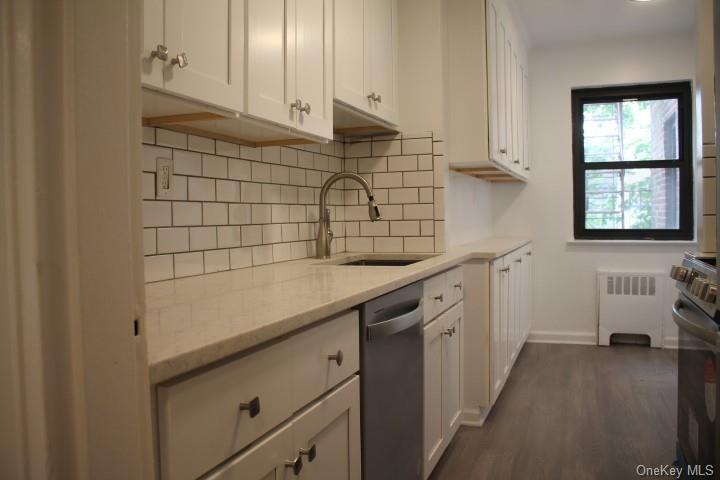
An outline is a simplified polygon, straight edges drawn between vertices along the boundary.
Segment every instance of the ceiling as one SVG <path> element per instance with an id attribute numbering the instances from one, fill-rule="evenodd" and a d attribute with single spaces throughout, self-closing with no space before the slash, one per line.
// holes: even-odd
<path id="1" fill-rule="evenodd" d="M 655 0 L 648 2 L 636 2 L 628 0 L 511 0 L 513 9 L 520 15 L 532 46 L 536 47 L 580 41 L 589 41 L 664 33 L 692 32 L 694 21 L 694 0 Z"/>

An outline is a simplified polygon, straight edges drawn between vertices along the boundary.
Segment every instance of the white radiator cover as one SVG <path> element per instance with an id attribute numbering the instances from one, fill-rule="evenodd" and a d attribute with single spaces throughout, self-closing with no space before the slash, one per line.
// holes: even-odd
<path id="1" fill-rule="evenodd" d="M 639 272 L 598 270 L 597 275 L 598 345 L 609 345 L 611 334 L 641 334 L 649 336 L 652 347 L 658 348 L 662 347 L 663 299 L 664 272 Z"/>

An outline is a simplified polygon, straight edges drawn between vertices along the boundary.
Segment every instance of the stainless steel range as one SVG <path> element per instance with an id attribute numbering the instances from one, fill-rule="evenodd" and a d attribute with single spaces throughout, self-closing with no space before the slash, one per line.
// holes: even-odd
<path id="1" fill-rule="evenodd" d="M 718 324 L 720 317 L 716 306 L 718 283 L 715 256 L 686 253 L 681 266 L 672 266 L 671 277 L 675 279 L 679 294 L 672 311 L 673 318 L 679 329 L 678 374 L 677 464 L 684 467 L 684 478 L 693 478 L 702 472 L 709 478 L 720 478 L 720 423 L 716 420 L 720 405 L 718 367 L 720 356 L 720 331 Z"/>

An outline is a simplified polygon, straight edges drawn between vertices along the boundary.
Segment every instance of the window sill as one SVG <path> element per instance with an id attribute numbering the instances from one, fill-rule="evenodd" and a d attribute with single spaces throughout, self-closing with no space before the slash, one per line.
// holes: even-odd
<path id="1" fill-rule="evenodd" d="M 593 240 L 581 240 L 573 239 L 566 242 L 567 246 L 609 246 L 611 245 L 618 246 L 680 246 L 690 247 L 698 245 L 696 240 L 670 240 L 666 241 L 662 240 Z"/>

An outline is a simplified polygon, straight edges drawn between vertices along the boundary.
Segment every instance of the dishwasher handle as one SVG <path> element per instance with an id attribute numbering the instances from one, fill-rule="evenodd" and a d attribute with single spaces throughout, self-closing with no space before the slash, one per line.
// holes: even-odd
<path id="1" fill-rule="evenodd" d="M 421 322 L 423 315 L 423 306 L 421 301 L 414 310 L 393 318 L 367 326 L 367 335 L 368 341 L 370 341 L 385 337 L 390 336 L 405 330 Z"/>
<path id="2" fill-rule="evenodd" d="M 688 316 L 683 315 L 682 311 L 693 313 L 685 307 L 682 300 L 678 299 L 673 305 L 672 310 L 673 321 L 682 329 L 686 331 L 693 336 L 700 339 L 709 344 L 715 345 L 718 338 L 718 327 L 710 320 L 703 322 L 699 319 L 694 319 Z"/>

